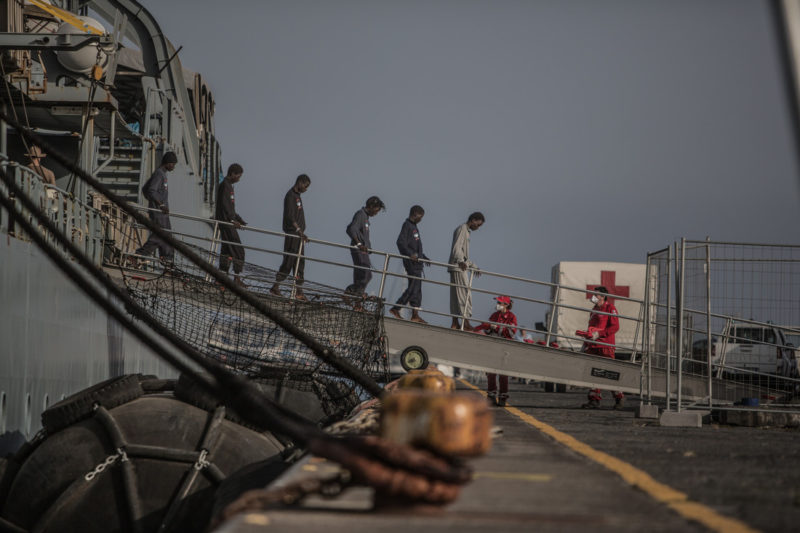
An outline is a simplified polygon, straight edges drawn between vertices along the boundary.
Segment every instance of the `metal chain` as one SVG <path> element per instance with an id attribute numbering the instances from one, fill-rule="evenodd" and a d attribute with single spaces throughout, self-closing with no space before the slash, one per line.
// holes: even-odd
<path id="1" fill-rule="evenodd" d="M 102 462 L 97 465 L 91 472 L 87 473 L 83 478 L 87 481 L 92 481 L 96 476 L 104 471 L 108 467 L 114 464 L 119 458 L 121 462 L 126 462 L 129 460 L 125 451 L 123 448 L 117 448 L 117 453 L 109 456 Z"/>
<path id="2" fill-rule="evenodd" d="M 194 469 L 198 471 L 208 467 L 211 463 L 206 460 L 209 453 L 207 449 L 202 449 L 197 460 L 194 464 Z"/>

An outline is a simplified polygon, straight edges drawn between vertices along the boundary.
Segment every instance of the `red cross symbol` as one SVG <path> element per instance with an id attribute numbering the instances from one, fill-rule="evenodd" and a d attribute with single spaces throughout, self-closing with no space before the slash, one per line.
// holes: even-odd
<path id="1" fill-rule="evenodd" d="M 630 286 L 615 286 L 616 271 L 601 271 L 601 283 L 597 285 L 586 285 L 587 290 L 594 290 L 599 286 L 604 286 L 609 291 L 609 295 L 617 295 L 615 296 L 629 297 L 630 291 Z M 609 296 L 608 301 L 613 304 L 614 300 L 611 296 Z M 592 295 L 587 293 L 586 298 L 590 299 Z"/>

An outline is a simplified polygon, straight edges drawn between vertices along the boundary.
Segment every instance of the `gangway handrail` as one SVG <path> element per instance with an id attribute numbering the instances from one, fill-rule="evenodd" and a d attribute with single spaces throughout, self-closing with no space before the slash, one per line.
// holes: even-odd
<path id="1" fill-rule="evenodd" d="M 489 276 L 534 284 L 552 288 L 559 287 L 565 290 L 600 295 L 604 293 L 589 289 L 581 288 L 506 274 L 471 267 L 467 269 Z M 236 229 L 281 237 L 296 236 L 296 234 L 243 225 Z M 229 226 L 236 227 L 233 223 L 177 213 L 170 211 L 169 215 L 184 219 L 212 224 L 216 223 Z M 354 246 L 308 237 L 309 242 L 350 250 L 354 248 Z M 370 248 L 368 252 L 396 259 L 412 259 L 408 256 L 377 249 Z M 457 267 L 459 265 L 431 260 L 419 260 L 427 264 L 444 268 Z M 644 303 L 643 299 L 613 295 L 614 299 L 640 304 Z M 160 210 L 137 205 L 137 209 L 150 212 L 161 212 Z M 292 253 L 280 251 L 275 253 L 282 255 L 296 256 L 301 255 Z M 401 274 L 387 271 L 387 274 L 402 277 L 408 277 Z M 384 272 L 379 269 L 370 269 L 376 273 Z M 186 235 L 196 239 L 201 237 Z M 366 270 L 369 267 L 358 267 Z M 426 281 L 433 281 L 426 278 L 422 278 Z M 355 267 L 349 263 L 348 267 Z M 584 310 L 584 308 L 575 308 Z"/>
<path id="2" fill-rule="evenodd" d="M 419 279 L 429 284 L 442 286 L 453 287 L 453 283 L 424 278 L 378 268 L 362 266 L 313 257 L 299 253 L 295 253 L 258 247 L 218 239 L 214 242 L 238 245 L 247 250 L 282 256 L 302 257 L 308 261 L 351 269 L 365 270 L 377 274 L 406 279 Z M 615 316 L 620 319 L 638 322 L 642 319 L 638 316 L 632 316 L 589 309 L 564 303 L 556 303 L 552 301 L 516 295 L 512 295 L 516 300 L 586 312 L 592 312 L 600 315 Z M 587 289 L 582 289 L 509 275 L 476 269 L 471 269 L 479 272 L 483 275 L 528 283 L 578 292 L 596 294 L 604 294 L 599 292 Z M 170 215 L 195 221 L 212 223 L 234 227 L 233 223 L 186 215 L 174 214 L 170 211 Z M 265 229 L 242 226 L 238 229 L 282 237 L 296 235 Z M 370 249 L 370 253 L 396 259 L 409 259 L 411 257 L 375 249 Z M 333 246 L 338 248 L 350 250 L 353 246 L 316 239 L 309 238 L 309 242 Z M 165 230 L 172 234 L 197 240 L 206 241 L 212 240 L 205 237 L 184 233 L 173 230 Z M 494 295 L 497 291 L 471 287 L 471 291 L 479 294 Z M 447 268 L 458 265 L 428 260 L 424 263 Z M 640 299 L 614 296 L 614 298 L 628 301 L 641 305 L 645 303 Z M 155 212 L 162 212 L 157 209 L 137 206 L 140 210 Z M 434 313 L 428 309 L 421 309 L 425 312 Z M 530 328 L 521 328 L 527 331 L 535 331 Z M 563 335 L 558 335 L 563 338 L 573 338 Z M 455 317 L 451 313 L 443 316 Z M 411 306 L 399 306 L 409 308 Z"/>

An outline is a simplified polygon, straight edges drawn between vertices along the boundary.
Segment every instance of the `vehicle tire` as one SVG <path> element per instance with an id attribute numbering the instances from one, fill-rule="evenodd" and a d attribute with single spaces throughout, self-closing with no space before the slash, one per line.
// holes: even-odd
<path id="1" fill-rule="evenodd" d="M 48 433 L 52 434 L 83 419 L 88 417 L 94 412 L 95 404 L 101 405 L 108 410 L 138 398 L 144 394 L 139 381 L 139 375 L 130 374 L 109 379 L 79 392 L 55 404 L 42 413 L 42 425 Z"/>
<path id="2" fill-rule="evenodd" d="M 401 354 L 400 359 L 401 365 L 406 372 L 413 370 L 419 370 L 427 368 L 429 363 L 428 355 L 424 348 L 415 345 L 405 348 Z"/>

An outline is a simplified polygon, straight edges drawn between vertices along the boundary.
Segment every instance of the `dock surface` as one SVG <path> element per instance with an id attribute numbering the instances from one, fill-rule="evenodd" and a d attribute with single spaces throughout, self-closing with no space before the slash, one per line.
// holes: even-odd
<path id="1" fill-rule="evenodd" d="M 303 531 L 350 532 L 354 530 L 395 532 L 550 531 L 796 531 L 800 522 L 800 430 L 771 427 L 749 428 L 706 423 L 700 428 L 661 427 L 656 420 L 637 419 L 634 412 L 639 398 L 629 397 L 625 409 L 615 412 L 611 395 L 605 391 L 601 410 L 583 410 L 586 389 L 571 389 L 561 394 L 544 392 L 540 384 L 512 383 L 509 407 L 493 409 L 499 433 L 488 455 L 471 461 L 476 476 L 453 504 L 439 508 L 404 508 L 372 510 L 370 489 L 354 489 L 337 501 L 310 499 L 301 507 L 240 515 L 217 530 L 222 532 Z M 463 381 L 459 388 L 475 388 Z"/>

